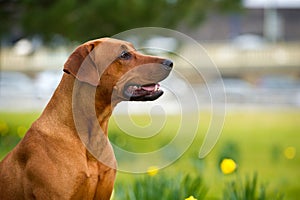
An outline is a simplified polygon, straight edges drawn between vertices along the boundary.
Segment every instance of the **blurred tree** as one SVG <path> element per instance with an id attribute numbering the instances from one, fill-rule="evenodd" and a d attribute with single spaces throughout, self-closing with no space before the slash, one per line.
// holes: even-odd
<path id="1" fill-rule="evenodd" d="M 42 36 L 45 40 L 49 40 L 53 35 L 58 34 L 71 40 L 84 41 L 88 39 L 112 35 L 133 28 L 151 26 L 155 26 L 169 28 L 174 28 L 183 24 L 189 27 L 194 27 L 204 20 L 207 13 L 212 10 L 227 11 L 237 10 L 241 8 L 241 0 L 0 0 L 0 10 L 1 23 L 0 34 L 11 34 L 17 30 L 21 30 L 23 35 L 28 36 L 36 34 Z"/>

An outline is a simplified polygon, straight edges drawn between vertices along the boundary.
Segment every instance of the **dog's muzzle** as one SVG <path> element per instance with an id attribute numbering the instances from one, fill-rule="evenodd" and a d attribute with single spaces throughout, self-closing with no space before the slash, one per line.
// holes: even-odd
<path id="1" fill-rule="evenodd" d="M 125 98 L 131 101 L 152 101 L 157 99 L 161 96 L 162 96 L 164 92 L 160 89 L 160 84 L 157 82 L 164 80 L 169 74 L 173 67 L 173 62 L 170 60 L 166 59 L 165 58 L 160 65 L 162 65 L 161 70 L 163 70 L 162 77 L 161 77 L 157 80 L 153 81 L 152 83 L 142 84 L 135 84 L 131 83 L 127 84 L 124 88 L 123 95 L 124 93 Z"/>

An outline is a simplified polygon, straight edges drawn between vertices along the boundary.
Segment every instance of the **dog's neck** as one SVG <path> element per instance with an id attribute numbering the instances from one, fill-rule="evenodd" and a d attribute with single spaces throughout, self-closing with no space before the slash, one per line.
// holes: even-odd
<path id="1" fill-rule="evenodd" d="M 107 137 L 107 132 L 109 117 L 111 116 L 113 108 L 111 104 L 107 99 L 101 98 L 102 94 L 98 92 L 96 94 L 96 87 L 90 86 L 89 84 L 80 82 L 75 80 L 75 78 L 68 74 L 64 74 L 61 81 L 44 111 L 41 118 L 48 119 L 51 115 L 51 119 L 57 119 L 55 120 L 47 121 L 47 123 L 54 123 L 55 126 L 60 125 L 71 128 L 73 130 L 90 132 L 95 131 L 95 127 L 101 127 L 101 132 Z"/>
<path id="2" fill-rule="evenodd" d="M 103 163 L 112 168 L 115 168 L 115 161 L 113 151 L 107 136 L 107 129 L 109 117 L 111 116 L 112 110 L 111 104 L 98 98 L 97 97 L 101 94 L 95 94 L 96 88 L 90 85 L 78 81 L 72 76 L 68 74 L 64 74 L 61 81 L 48 104 L 44 110 L 40 118 L 36 122 L 40 129 L 40 131 L 52 135 L 52 137 L 61 138 L 69 138 L 78 141 L 79 138 L 89 152 L 87 150 L 87 156 L 96 158 Z M 44 127 L 52 127 L 52 130 L 43 130 Z"/>

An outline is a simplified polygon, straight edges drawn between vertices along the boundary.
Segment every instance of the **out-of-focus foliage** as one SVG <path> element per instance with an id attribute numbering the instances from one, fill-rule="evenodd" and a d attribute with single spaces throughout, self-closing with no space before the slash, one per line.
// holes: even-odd
<path id="1" fill-rule="evenodd" d="M 180 25 L 184 25 L 190 27 L 194 27 L 203 21 L 207 13 L 213 10 L 215 11 L 228 12 L 239 10 L 241 7 L 241 0 L 150 0 L 77 0 L 0 0 L 0 17 L 1 21 L 0 34 L 5 35 L 20 31 L 24 36 L 39 35 L 46 39 L 50 39 L 53 35 L 58 34 L 63 36 L 72 40 L 84 41 L 84 40 L 101 36 L 109 36 L 132 28 L 150 26 L 156 26 L 168 28 L 175 28 Z"/>

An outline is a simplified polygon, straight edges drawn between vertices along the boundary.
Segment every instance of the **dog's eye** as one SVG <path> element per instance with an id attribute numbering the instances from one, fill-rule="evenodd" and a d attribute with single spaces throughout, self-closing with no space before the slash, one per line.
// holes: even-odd
<path id="1" fill-rule="evenodd" d="M 120 56 L 121 59 L 125 59 L 126 60 L 130 59 L 132 55 L 128 52 L 127 51 L 123 51 Z"/>

